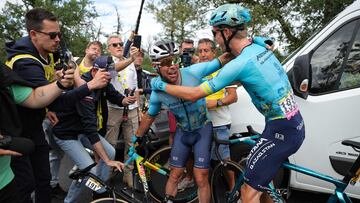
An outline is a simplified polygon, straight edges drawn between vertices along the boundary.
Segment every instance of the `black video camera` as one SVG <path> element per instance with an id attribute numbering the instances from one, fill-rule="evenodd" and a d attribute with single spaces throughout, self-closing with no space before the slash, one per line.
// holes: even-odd
<path id="1" fill-rule="evenodd" d="M 58 52 L 60 60 L 57 64 L 56 62 L 55 69 L 57 70 L 61 70 L 62 68 L 65 72 L 69 67 L 71 68 L 75 68 L 77 67 L 77 63 L 75 61 L 71 52 L 67 47 L 63 38 L 62 40 L 61 38 L 60 45 L 57 50 Z"/>
<path id="2" fill-rule="evenodd" d="M 182 51 L 184 52 L 180 55 L 181 61 L 182 66 L 185 67 L 192 65 L 192 56 L 195 52 L 195 49 L 193 48 L 186 48 Z"/>

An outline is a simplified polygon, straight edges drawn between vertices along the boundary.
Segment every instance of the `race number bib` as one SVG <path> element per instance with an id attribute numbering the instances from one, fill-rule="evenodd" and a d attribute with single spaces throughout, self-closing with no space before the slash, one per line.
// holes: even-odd
<path id="1" fill-rule="evenodd" d="M 290 120 L 292 116 L 293 116 L 299 111 L 297 103 L 296 104 L 294 96 L 290 91 L 289 93 L 286 97 L 281 100 L 279 104 L 282 111 L 285 115 L 288 120 Z"/>
<path id="2" fill-rule="evenodd" d="M 97 182 L 97 181 L 90 177 L 86 182 L 85 185 L 89 188 L 94 191 L 99 191 L 97 190 L 101 189 L 101 184 Z"/>

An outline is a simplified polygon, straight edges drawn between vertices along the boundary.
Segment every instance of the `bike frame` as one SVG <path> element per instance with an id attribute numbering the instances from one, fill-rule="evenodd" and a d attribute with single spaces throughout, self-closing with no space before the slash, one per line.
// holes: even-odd
<path id="1" fill-rule="evenodd" d="M 144 162 L 144 158 L 136 153 L 135 151 L 135 147 L 133 146 L 132 145 L 129 149 L 129 150 L 128 154 L 130 158 L 127 161 L 126 159 L 125 165 L 129 165 L 131 162 L 135 161 L 136 168 L 137 168 L 140 179 L 142 183 L 145 195 L 146 200 L 149 200 L 149 189 L 147 181 L 146 173 L 145 168 L 146 167 L 156 172 L 165 176 L 168 176 L 168 173 L 164 170 L 160 168 L 161 166 L 157 164 L 153 164 L 149 162 L 146 159 Z"/>
<path id="2" fill-rule="evenodd" d="M 327 202 L 330 203 L 339 201 L 341 203 L 352 203 L 351 199 L 344 192 L 348 184 L 340 180 L 324 174 L 322 174 L 313 170 L 293 164 L 292 164 L 288 162 L 284 162 L 281 167 L 291 170 L 305 174 L 324 181 L 329 182 L 335 185 L 336 186 L 335 193 L 330 196 Z M 254 136 L 236 138 L 236 139 L 229 140 L 230 144 L 233 144 L 242 142 L 248 144 L 252 146 L 257 142 L 253 139 L 256 139 L 260 137 L 260 135 L 252 135 Z M 240 182 L 236 181 L 236 185 L 235 185 L 234 189 L 236 188 L 239 189 L 243 180 L 243 173 L 240 178 Z M 269 184 L 269 188 L 274 192 L 276 193 L 276 190 L 272 184 Z M 234 195 L 236 190 L 234 190 L 230 193 L 230 198 Z"/>

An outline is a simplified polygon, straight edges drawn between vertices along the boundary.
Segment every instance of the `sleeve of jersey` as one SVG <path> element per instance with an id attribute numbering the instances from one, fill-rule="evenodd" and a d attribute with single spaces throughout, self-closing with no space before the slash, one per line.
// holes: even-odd
<path id="1" fill-rule="evenodd" d="M 154 117 L 160 112 L 161 108 L 161 103 L 158 98 L 158 95 L 153 91 L 150 96 L 149 104 L 149 108 L 147 114 L 153 117 Z"/>
<path id="2" fill-rule="evenodd" d="M 33 83 L 37 86 L 43 86 L 48 84 L 50 83 L 46 80 L 44 71 L 42 66 L 39 62 L 35 61 L 32 59 L 20 59 L 14 63 L 13 69 L 21 78 L 25 80 Z"/>
<path id="3" fill-rule="evenodd" d="M 71 106 L 72 106 L 79 101 L 92 93 L 88 88 L 87 84 L 84 84 L 79 87 L 65 92 L 63 93 L 52 102 L 48 107 L 50 110 L 57 111 L 61 111 L 64 106 L 70 107 Z"/>
<path id="4" fill-rule="evenodd" d="M 10 91 L 16 104 L 22 103 L 23 102 L 28 98 L 32 91 L 32 88 L 24 86 L 18 85 L 11 85 L 10 87 Z"/>
<path id="5" fill-rule="evenodd" d="M 92 96 L 88 96 L 84 98 L 81 101 L 76 103 L 76 108 L 79 115 L 80 116 L 84 134 L 87 136 L 91 144 L 94 144 L 100 140 L 99 136 L 97 132 L 97 120 L 95 110 L 95 102 L 93 97 Z"/>
<path id="6" fill-rule="evenodd" d="M 125 97 L 123 96 L 125 95 L 123 95 L 117 91 L 111 83 L 108 83 L 107 87 L 106 88 L 106 99 L 112 103 L 117 105 L 121 107 L 123 106 L 122 102 Z"/>
<path id="7" fill-rule="evenodd" d="M 220 62 L 217 58 L 209 62 L 208 62 L 199 63 L 192 65 L 186 69 L 189 71 L 194 75 L 197 76 L 199 76 L 199 78 L 203 78 L 212 73 L 216 71 L 221 68 L 221 66 Z"/>
<path id="8" fill-rule="evenodd" d="M 200 86 L 200 87 L 203 91 L 209 95 L 218 91 L 226 87 L 227 86 L 232 85 L 234 81 L 236 81 L 238 76 L 241 72 L 242 68 L 241 69 L 241 64 L 235 59 L 225 65 L 219 73 L 215 77 L 210 80 L 203 82 Z"/>

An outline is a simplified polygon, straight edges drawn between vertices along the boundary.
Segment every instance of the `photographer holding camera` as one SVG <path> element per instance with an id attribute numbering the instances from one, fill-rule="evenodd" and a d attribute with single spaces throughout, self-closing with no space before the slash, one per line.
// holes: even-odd
<path id="1" fill-rule="evenodd" d="M 0 126 L 0 202 L 5 202 L 20 203 L 24 197 L 19 192 L 20 188 L 16 185 L 13 172 L 10 166 L 11 156 L 27 156 L 34 151 L 34 144 L 29 138 L 19 137 L 22 132 L 22 123 L 15 104 L 17 104 L 29 108 L 42 108 L 50 103 L 61 94 L 62 90 L 54 84 L 54 83 L 48 86 L 41 86 L 35 88 L 34 84 L 24 80 L 18 76 L 15 72 L 0 62 Z M 67 87 L 73 83 L 73 76 L 70 70 L 65 72 L 65 76 L 63 78 L 61 71 L 56 72 L 61 74 L 59 81 L 62 85 Z"/>
<path id="2" fill-rule="evenodd" d="M 181 54 L 180 53 L 181 63 L 181 67 L 186 67 L 199 62 L 199 58 L 195 55 L 194 56 L 195 50 L 194 45 L 194 41 L 190 39 L 184 39 L 182 43 L 181 44 L 180 48 Z"/>
<path id="3" fill-rule="evenodd" d="M 74 70 L 70 67 L 65 66 L 60 68 L 66 73 L 71 75 L 71 85 L 66 85 L 62 84 L 59 77 L 57 77 L 58 81 L 55 81 L 56 77 L 55 72 L 55 63 L 60 58 L 57 51 L 62 37 L 58 20 L 54 14 L 42 8 L 34 8 L 27 12 L 25 16 L 25 23 L 28 36 L 23 37 L 16 41 L 7 43 L 5 48 L 7 53 L 7 59 L 6 64 L 24 80 L 32 83 L 34 87 L 40 87 L 45 89 L 54 88 L 58 88 L 58 96 L 62 97 L 61 92 L 72 86 Z M 35 201 L 41 203 L 47 203 L 51 202 L 51 197 L 50 178 L 51 180 L 49 161 L 49 147 L 42 128 L 42 123 L 46 113 L 45 108 L 37 109 L 36 110 L 25 107 L 17 106 L 23 127 L 21 136 L 29 138 L 35 143 L 35 151 L 28 156 L 14 157 L 11 162 L 13 170 L 15 174 L 15 182 L 19 190 L 18 195 L 21 199 L 21 202 L 31 202 L 30 195 L 35 189 Z M 76 100 L 90 94 L 91 84 L 86 84 L 68 99 L 70 103 L 72 99 Z M 45 92 L 39 92 L 42 97 L 49 97 L 49 94 Z"/>
<path id="4" fill-rule="evenodd" d="M 70 106 L 58 107 L 52 110 L 56 112 L 59 122 L 53 128 L 54 140 L 60 147 L 81 170 L 94 163 L 92 159 L 85 149 L 85 147 L 92 149 L 99 155 L 100 159 L 97 169 L 93 168 L 91 172 L 99 176 L 104 182 L 109 178 L 109 167 L 116 167 L 119 171 L 123 167 L 123 163 L 117 161 L 113 161 L 115 157 L 115 150 L 104 137 L 100 135 L 98 131 L 102 129 L 106 129 L 107 113 L 107 101 L 120 106 L 124 106 L 128 105 L 134 101 L 136 97 L 125 97 L 116 90 L 109 81 L 110 77 L 106 80 L 107 84 L 104 88 L 93 91 L 88 96 Z M 82 75 L 82 79 L 87 82 L 91 80 L 99 71 L 104 72 L 116 73 L 114 67 L 114 63 L 111 57 L 105 56 L 101 56 L 95 60 L 93 68 L 88 72 Z M 64 201 L 65 203 L 76 202 L 81 192 L 84 183 L 79 187 L 74 180 L 70 187 L 67 195 Z M 93 194 L 97 196 L 98 194 Z"/>

